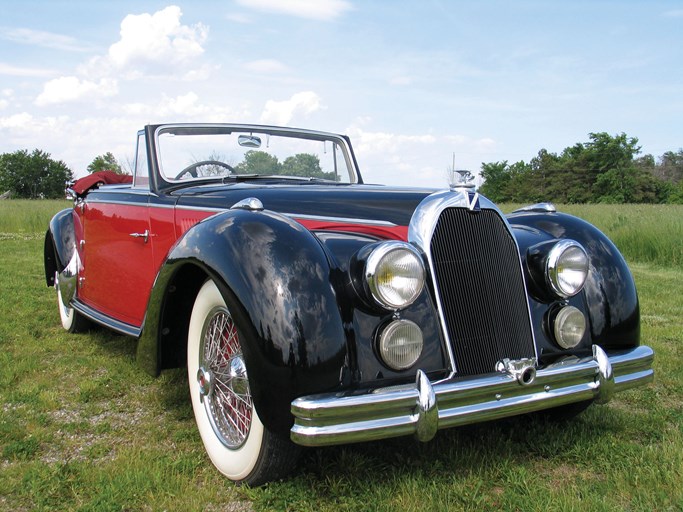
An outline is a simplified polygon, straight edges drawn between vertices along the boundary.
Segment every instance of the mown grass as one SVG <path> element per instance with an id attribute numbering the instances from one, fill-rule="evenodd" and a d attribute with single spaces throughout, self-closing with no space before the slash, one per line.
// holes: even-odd
<path id="1" fill-rule="evenodd" d="M 577 205 L 556 205 L 559 211 L 581 217 L 601 229 L 615 244 L 629 261 L 647 262 L 662 265 L 683 265 L 683 205 Z M 521 205 L 502 205 L 503 212 L 510 212 Z"/>
<path id="2" fill-rule="evenodd" d="M 680 298 L 683 294 L 683 271 L 680 266 L 631 260 L 641 299 L 643 341 L 656 348 L 656 382 L 648 387 L 619 394 L 609 405 L 592 407 L 577 419 L 564 424 L 547 423 L 534 416 L 440 432 L 432 443 L 422 444 L 406 439 L 306 451 L 292 478 L 256 489 L 237 488 L 220 476 L 209 463 L 195 429 L 183 371 L 166 372 L 158 379 L 149 378 L 134 362 L 135 340 L 101 331 L 71 336 L 60 329 L 53 290 L 45 286 L 42 267 L 42 225 L 35 233 L 18 221 L 10 236 L 0 239 L 0 464 L 0 510 L 406 510 L 413 511 L 476 510 L 572 511 L 683 510 L 683 334 Z M 605 225 L 597 224 L 608 234 L 614 206 L 602 206 Z M 10 207 L 20 217 L 22 208 L 0 204 L 0 223 Z M 666 207 L 660 210 L 666 218 L 678 213 Z M 54 212 L 64 206 L 54 203 Z"/>

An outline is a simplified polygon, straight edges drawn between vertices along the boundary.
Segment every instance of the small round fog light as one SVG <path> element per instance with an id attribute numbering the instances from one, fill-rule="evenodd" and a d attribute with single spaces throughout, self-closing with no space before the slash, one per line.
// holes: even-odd
<path id="1" fill-rule="evenodd" d="M 586 329 L 586 319 L 583 313 L 578 309 L 572 306 L 568 306 L 561 309 L 556 316 L 553 327 L 555 339 L 558 345 L 565 349 L 570 349 L 579 344 L 583 337 Z"/>
<path id="2" fill-rule="evenodd" d="M 423 336 L 420 328 L 413 322 L 406 320 L 394 320 L 381 331 L 379 342 L 379 351 L 382 361 L 390 368 L 396 370 L 403 370 L 412 366 L 418 359 L 422 351 L 423 345 Z"/>

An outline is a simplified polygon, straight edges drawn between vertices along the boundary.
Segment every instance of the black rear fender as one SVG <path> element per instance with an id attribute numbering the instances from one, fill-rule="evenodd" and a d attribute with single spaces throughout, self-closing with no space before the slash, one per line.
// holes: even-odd
<path id="1" fill-rule="evenodd" d="M 76 249 L 76 241 L 73 214 L 73 209 L 66 209 L 56 213 L 51 220 L 45 236 L 44 247 L 44 265 L 46 282 L 47 286 L 54 286 L 54 278 L 56 272 L 61 272 L 69 263 Z"/>

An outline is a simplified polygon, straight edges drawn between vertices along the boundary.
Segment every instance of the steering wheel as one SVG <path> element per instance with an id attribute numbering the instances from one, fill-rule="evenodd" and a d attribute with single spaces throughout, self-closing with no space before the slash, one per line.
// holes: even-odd
<path id="1" fill-rule="evenodd" d="M 222 167 L 228 170 L 231 174 L 235 174 L 235 169 L 227 163 L 215 160 L 206 160 L 193 163 L 182 170 L 175 177 L 176 180 L 179 179 L 186 174 L 188 174 L 192 177 L 198 177 L 197 168 L 204 166 L 210 166 L 210 165 Z"/>

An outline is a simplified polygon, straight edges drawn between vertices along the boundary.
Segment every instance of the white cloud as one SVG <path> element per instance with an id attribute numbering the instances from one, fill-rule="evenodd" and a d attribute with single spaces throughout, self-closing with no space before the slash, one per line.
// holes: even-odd
<path id="1" fill-rule="evenodd" d="M 21 112 L 23 113 L 16 114 L 6 117 L 0 117 L 0 128 L 4 129 L 9 128 L 22 128 L 27 126 L 31 124 L 33 118 L 32 115 L 26 112 Z"/>
<path id="2" fill-rule="evenodd" d="M 272 74 L 283 73 L 288 71 L 288 67 L 282 63 L 276 60 L 270 59 L 264 59 L 260 60 L 257 60 L 246 63 L 244 67 L 248 70 L 253 72 L 267 74 Z"/>
<path id="3" fill-rule="evenodd" d="M 85 52 L 91 49 L 90 45 L 83 44 L 73 37 L 55 33 L 25 28 L 10 28 L 4 27 L 0 29 L 0 38 L 17 43 L 45 47 L 64 51 L 79 52 Z"/>
<path id="4" fill-rule="evenodd" d="M 287 125 L 295 116 L 300 115 L 306 116 L 323 108 L 320 97 L 315 93 L 311 91 L 305 91 L 293 95 L 289 100 L 279 101 L 269 100 L 265 105 L 264 110 L 261 116 L 261 122 L 268 124 L 281 125 Z"/>
<path id="5" fill-rule="evenodd" d="M 10 101 L 14 98 L 14 90 L 7 88 L 0 91 L 0 111 L 6 108 L 10 105 Z"/>
<path id="6" fill-rule="evenodd" d="M 44 68 L 35 68 L 11 66 L 6 64 L 0 63 L 0 75 L 4 75 L 26 77 L 44 77 L 54 75 L 55 70 Z"/>
<path id="7" fill-rule="evenodd" d="M 196 68 L 197 63 L 196 59 L 204 53 L 203 45 L 208 35 L 208 28 L 200 23 L 190 26 L 181 24 L 182 11 L 176 6 L 170 6 L 153 14 L 127 15 L 121 23 L 120 40 L 110 46 L 107 57 L 116 70 L 123 71 L 131 77 L 141 74 L 184 74 Z M 91 65 L 97 65 L 99 61 L 93 61 Z"/>
<path id="8" fill-rule="evenodd" d="M 42 93 L 36 98 L 35 103 L 38 106 L 45 106 L 55 104 L 66 103 L 85 99 L 90 100 L 94 99 L 115 96 L 118 92 L 118 86 L 116 80 L 104 78 L 97 82 L 82 80 L 73 76 L 56 78 L 49 81 L 44 85 Z"/>
<path id="9" fill-rule="evenodd" d="M 248 108 L 236 109 L 220 105 L 203 103 L 198 95 L 192 91 L 182 95 L 171 97 L 163 95 L 160 101 L 154 104 L 132 103 L 123 106 L 122 110 L 126 115 L 140 120 L 141 125 L 147 123 L 187 121 L 208 122 L 245 122 L 250 120 L 251 113 Z"/>
<path id="10" fill-rule="evenodd" d="M 363 127 L 371 121 L 367 118 L 360 118 L 345 131 L 350 136 L 365 181 L 371 183 L 438 188 L 446 188 L 448 181 L 448 170 L 452 165 L 454 151 L 456 156 L 456 168 L 465 168 L 477 174 L 483 154 L 491 151 L 495 143 L 491 138 L 476 139 L 462 135 L 428 133 L 424 134 L 406 134 L 367 130 Z"/>
<path id="11" fill-rule="evenodd" d="M 379 132 L 367 132 L 358 127 L 352 127 L 348 130 L 348 134 L 354 138 L 352 139 L 358 141 L 353 145 L 357 150 L 362 151 L 370 149 L 374 151 L 387 152 L 394 152 L 408 144 L 422 144 L 429 145 L 434 144 L 437 140 L 435 136 L 430 134 L 420 135 L 408 135 Z"/>
<path id="12" fill-rule="evenodd" d="M 347 0 L 289 0 L 285 1 L 281 0 L 237 0 L 237 3 L 244 7 L 251 8 L 261 11 L 272 13 L 284 14 L 299 17 L 323 21 L 330 21 L 340 16 L 353 7 Z"/>

